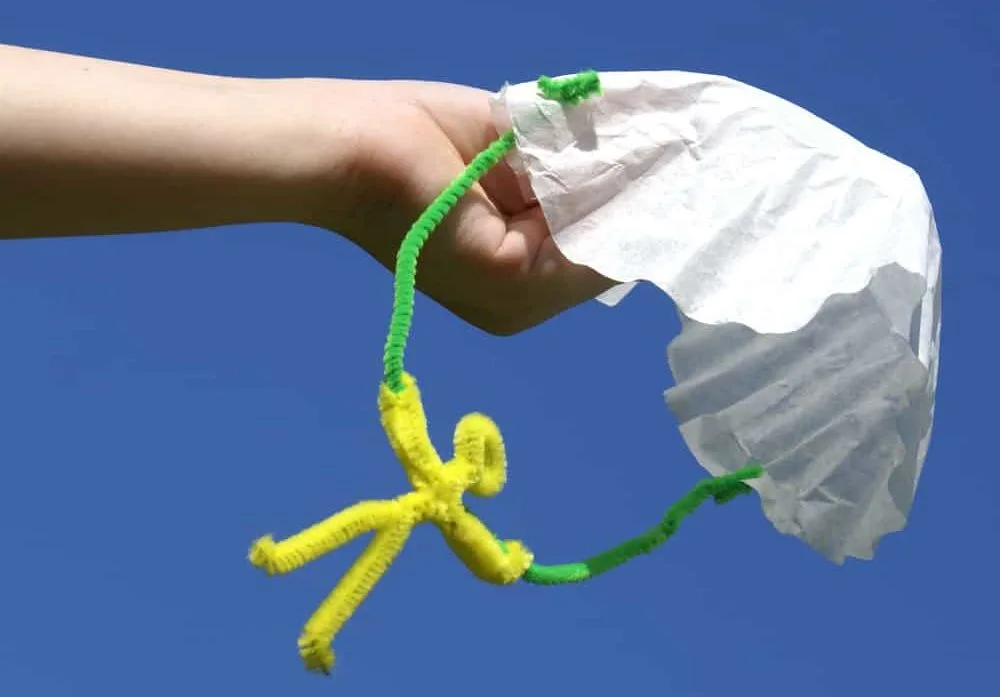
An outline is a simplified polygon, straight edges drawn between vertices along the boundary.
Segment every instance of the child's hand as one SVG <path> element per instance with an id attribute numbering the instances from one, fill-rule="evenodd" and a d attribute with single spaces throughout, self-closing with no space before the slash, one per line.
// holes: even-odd
<path id="1" fill-rule="evenodd" d="M 401 238 L 428 204 L 461 172 L 470 160 L 499 135 L 492 124 L 488 92 L 457 85 L 415 82 L 335 82 L 336 90 L 345 90 L 330 107 L 341 121 L 336 133 L 342 138 L 345 114 L 349 121 L 346 131 L 358 133 L 350 167 L 340 170 L 337 179 L 320 182 L 315 201 L 330 201 L 330 187 L 338 186 L 348 195 L 335 197 L 344 205 L 338 212 L 320 203 L 310 221 L 344 234 L 391 269 Z M 463 319 L 493 334 L 512 334 L 531 327 L 608 289 L 612 283 L 589 269 L 570 264 L 556 249 L 539 207 L 526 203 L 511 169 L 501 164 L 468 193 L 432 236 L 419 262 L 418 287 Z M 333 86 L 325 81 L 309 81 L 306 88 L 320 92 Z"/>

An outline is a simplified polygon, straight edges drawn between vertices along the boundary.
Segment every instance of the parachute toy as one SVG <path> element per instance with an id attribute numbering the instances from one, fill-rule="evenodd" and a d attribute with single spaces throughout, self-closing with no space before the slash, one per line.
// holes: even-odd
<path id="1" fill-rule="evenodd" d="M 407 232 L 396 259 L 394 304 L 377 403 L 386 435 L 413 489 L 394 499 L 360 502 L 287 539 L 259 538 L 248 552 L 252 564 L 273 575 L 292 571 L 364 534 L 374 533 L 370 543 L 305 625 L 297 646 L 307 669 L 329 674 L 334 664 L 333 639 L 397 556 L 416 525 L 431 522 L 474 576 L 491 583 L 554 585 L 587 581 L 657 547 L 674 534 L 683 519 L 709 498 L 720 504 L 756 490 L 765 514 L 778 531 L 798 537 L 833 562 L 872 558 L 879 538 L 905 526 L 928 448 L 937 379 L 940 336 L 940 243 L 930 203 L 917 173 L 789 102 L 729 78 L 677 71 L 588 73 L 507 86 L 491 101 L 499 137 L 434 201 Z M 666 352 L 675 383 L 664 396 L 692 453 L 709 474 L 649 531 L 582 562 L 549 566 L 537 564 L 525 543 L 498 537 L 462 503 L 464 492 L 487 498 L 501 492 L 507 477 L 505 446 L 497 425 L 480 413 L 465 415 L 455 427 L 452 458 L 443 460 L 429 438 L 420 392 L 402 363 L 413 312 L 418 254 L 436 226 L 478 179 L 505 158 L 519 176 L 525 193 L 541 207 L 555 242 L 566 257 L 620 283 L 599 299 L 613 306 L 640 280 L 654 284 L 675 301 L 683 327 Z"/>

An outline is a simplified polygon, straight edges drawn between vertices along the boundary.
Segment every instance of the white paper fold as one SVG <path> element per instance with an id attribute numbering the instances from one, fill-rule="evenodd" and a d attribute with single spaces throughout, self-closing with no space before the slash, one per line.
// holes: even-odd
<path id="1" fill-rule="evenodd" d="M 674 299 L 684 328 L 667 350 L 676 385 L 665 394 L 688 445 L 703 467 L 715 475 L 739 468 L 752 458 L 764 465 L 767 475 L 756 483 L 766 515 L 780 531 L 798 536 L 830 559 L 871 558 L 879 537 L 905 526 L 927 449 L 932 422 L 940 331 L 940 245 L 931 206 L 915 171 L 868 147 L 814 115 L 771 94 L 724 77 L 669 71 L 601 73 L 603 95 L 570 108 L 542 98 L 533 82 L 506 87 L 493 102 L 498 128 L 514 127 L 518 148 L 511 161 L 528 193 L 539 201 L 558 247 L 569 258 L 621 283 L 601 299 L 608 304 L 618 303 L 637 281 L 650 281 Z"/>

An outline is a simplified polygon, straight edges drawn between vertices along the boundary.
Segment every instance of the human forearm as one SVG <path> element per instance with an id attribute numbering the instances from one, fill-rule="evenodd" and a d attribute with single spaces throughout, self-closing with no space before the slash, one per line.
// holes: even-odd
<path id="1" fill-rule="evenodd" d="M 319 171 L 333 181 L 339 155 L 347 159 L 350 142 L 330 137 L 334 123 L 320 124 L 308 101 L 295 102 L 301 91 L 294 80 L 259 80 L 208 76 L 5 46 L 0 46 L 0 238 L 63 236 L 181 229 L 267 221 L 297 221 Z"/>

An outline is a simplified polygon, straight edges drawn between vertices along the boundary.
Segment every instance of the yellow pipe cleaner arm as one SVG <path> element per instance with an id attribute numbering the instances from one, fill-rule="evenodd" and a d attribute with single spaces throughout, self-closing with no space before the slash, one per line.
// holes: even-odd
<path id="1" fill-rule="evenodd" d="M 403 373 L 403 390 L 395 392 L 382 383 L 378 403 L 384 430 L 414 489 L 392 500 L 361 502 L 278 543 L 269 535 L 255 541 L 248 556 L 252 564 L 271 575 L 291 572 L 367 532 L 375 532 L 367 547 L 306 623 L 298 643 L 300 655 L 308 669 L 329 674 L 335 662 L 331 642 L 401 551 L 416 524 L 431 522 L 440 530 L 449 546 L 476 577 L 497 584 L 510 584 L 520 579 L 532 562 L 532 554 L 518 541 L 505 541 L 501 547 L 487 527 L 464 507 L 462 497 L 466 491 L 485 498 L 500 493 L 506 481 L 506 456 L 500 431 L 490 418 L 478 413 L 465 415 L 455 427 L 453 459 L 443 464 L 431 442 L 419 391 L 413 376 Z"/>

